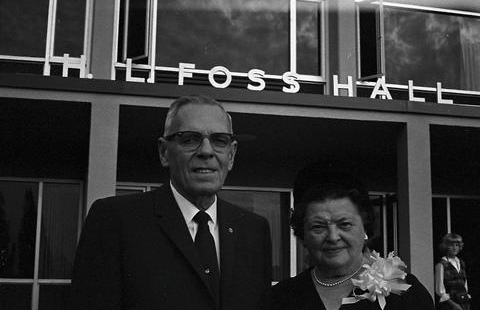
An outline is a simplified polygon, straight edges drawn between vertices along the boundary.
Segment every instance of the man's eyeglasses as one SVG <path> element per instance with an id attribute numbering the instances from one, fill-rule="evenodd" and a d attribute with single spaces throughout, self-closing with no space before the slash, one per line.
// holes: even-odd
<path id="1" fill-rule="evenodd" d="M 198 132 L 192 131 L 181 131 L 169 135 L 164 137 L 165 140 L 170 141 L 175 140 L 181 148 L 187 151 L 194 151 L 198 149 L 203 142 L 207 137 L 214 150 L 218 152 L 222 152 L 226 150 L 234 139 L 234 134 L 226 133 L 213 133 L 206 135 Z"/>

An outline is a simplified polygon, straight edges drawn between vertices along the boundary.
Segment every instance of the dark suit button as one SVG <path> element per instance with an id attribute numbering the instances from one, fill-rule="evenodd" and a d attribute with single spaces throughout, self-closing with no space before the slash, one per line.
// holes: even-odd
<path id="1" fill-rule="evenodd" d="M 210 269 L 208 268 L 207 268 L 204 270 L 205 274 L 209 274 L 210 273 Z"/>

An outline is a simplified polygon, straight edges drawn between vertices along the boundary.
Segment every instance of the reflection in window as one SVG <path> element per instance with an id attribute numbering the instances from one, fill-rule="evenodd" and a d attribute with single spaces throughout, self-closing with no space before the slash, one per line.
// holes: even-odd
<path id="1" fill-rule="evenodd" d="M 82 192 L 80 182 L 67 182 L 19 181 L 6 179 L 0 181 L 0 309 L 64 309 L 68 294 L 70 279 L 70 275 L 78 234 L 78 226 L 80 218 L 80 203 Z M 41 211 L 41 223 L 36 222 Z M 36 240 L 39 240 L 39 246 L 36 246 Z"/>
<path id="2" fill-rule="evenodd" d="M 44 57 L 45 52 L 47 28 L 48 10 L 49 0 L 4 0 L 1 2 L 0 17 L 0 55 Z"/>
<path id="3" fill-rule="evenodd" d="M 0 181 L 0 278 L 33 278 L 35 251 L 35 242 L 37 215 L 38 184 L 26 182 L 10 182 Z"/>
<path id="4" fill-rule="evenodd" d="M 384 234 L 383 232 L 384 224 L 382 220 L 384 211 L 383 208 L 383 195 L 371 195 L 370 198 L 374 214 L 375 221 L 373 227 L 371 235 L 368 236 L 369 240 L 369 245 L 370 249 L 376 251 L 382 255 L 385 253 L 384 248 L 383 239 L 384 241 Z"/>
<path id="5" fill-rule="evenodd" d="M 38 310 L 60 310 L 67 309 L 68 300 L 69 296 L 70 285 L 43 285 L 43 283 L 40 287 L 39 303 Z"/>
<path id="6" fill-rule="evenodd" d="M 385 39 L 386 73 L 387 82 L 406 85 L 409 79 L 414 80 L 415 85 L 430 86 L 435 87 L 436 82 L 441 82 L 444 88 L 471 90 L 480 90 L 480 19 L 466 16 L 434 13 L 419 11 L 385 8 Z"/>
<path id="7" fill-rule="evenodd" d="M 81 1 L 77 0 L 57 0 L 57 10 L 55 26 L 54 56 L 63 56 L 64 53 L 68 53 L 70 57 L 80 57 L 83 53 L 83 46 L 85 26 L 85 12 L 86 0 Z"/>
<path id="8" fill-rule="evenodd" d="M 60 63 L 61 59 L 53 56 L 63 57 L 64 54 L 69 54 L 69 57 L 79 57 L 84 53 L 85 19 L 87 0 L 2 0 L 0 4 L 0 73 L 19 73 L 50 74 L 49 63 Z M 51 71 L 52 76 L 60 74 Z M 49 7 L 57 9 L 49 11 Z"/>
<path id="9" fill-rule="evenodd" d="M 1 283 L 0 286 L 0 309 L 30 310 L 31 308 L 32 284 L 5 284 Z"/>
<path id="10" fill-rule="evenodd" d="M 321 74 L 321 65 L 320 61 L 321 57 L 320 46 L 320 2 L 302 1 L 297 1 L 297 69 L 297 73 L 302 74 L 320 76 Z"/>
<path id="11" fill-rule="evenodd" d="M 433 226 L 432 224 L 433 231 L 434 263 L 438 262 L 442 255 L 439 251 L 438 245 L 441 243 L 442 237 L 446 234 L 448 230 L 447 213 L 448 212 L 447 207 L 447 198 L 434 197 L 432 200 L 432 212 Z"/>
<path id="12" fill-rule="evenodd" d="M 125 62 L 127 58 L 133 59 L 137 63 L 142 63 L 145 61 L 148 54 L 148 20 L 148 2 L 151 0 L 125 0 L 128 5 L 121 5 L 120 17 L 122 20 L 119 26 L 119 31 L 120 35 L 119 40 L 119 50 L 118 54 L 119 58 L 118 61 Z"/>
<path id="13" fill-rule="evenodd" d="M 289 0 L 241 0 L 219 1 L 177 0 L 163 0 L 158 2 L 157 38 L 156 47 L 156 64 L 160 66 L 178 67 L 178 62 L 194 63 L 198 69 L 209 69 L 217 65 L 225 66 L 231 71 L 246 72 L 253 68 L 259 68 L 271 74 L 281 74 L 289 70 Z"/>
<path id="14" fill-rule="evenodd" d="M 223 189 L 219 196 L 224 200 L 258 214 L 266 218 L 270 225 L 271 235 L 272 239 L 273 281 L 279 281 L 289 276 L 289 230 L 288 226 L 290 203 L 290 194 L 287 192 L 269 192 L 245 190 L 227 190 Z"/>
<path id="15" fill-rule="evenodd" d="M 44 189 L 42 207 L 42 221 L 40 245 L 40 278 L 69 279 L 77 241 L 78 229 L 79 207 L 80 189 L 78 184 L 66 184 L 44 183 Z"/>
<path id="16" fill-rule="evenodd" d="M 360 45 L 359 54 L 360 58 L 359 63 L 359 69 L 360 77 L 366 79 L 373 77 L 377 78 L 381 72 L 381 67 L 379 54 L 380 52 L 379 47 L 381 43 L 377 34 L 379 30 L 377 19 L 378 19 L 378 7 L 368 4 L 358 3 L 359 33 L 359 41 Z"/>

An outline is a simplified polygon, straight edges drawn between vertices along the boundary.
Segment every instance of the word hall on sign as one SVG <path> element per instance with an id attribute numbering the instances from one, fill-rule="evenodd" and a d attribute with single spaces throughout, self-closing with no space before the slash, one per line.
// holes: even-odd
<path id="1" fill-rule="evenodd" d="M 393 99 L 388 88 L 384 77 L 377 78 L 377 80 L 370 96 L 371 99 L 376 98 L 380 96 L 385 98 L 391 100 Z M 342 89 L 346 90 L 349 97 L 354 97 L 354 87 L 353 78 L 350 76 L 347 77 L 347 84 L 340 84 L 337 75 L 333 75 L 333 96 L 339 96 L 339 90 Z M 453 104 L 453 100 L 443 98 L 443 92 L 441 83 L 437 81 L 436 85 L 437 103 L 448 104 Z M 413 84 L 413 80 L 408 80 L 408 89 L 409 101 L 421 102 L 425 102 L 425 98 L 419 97 L 415 97 L 414 92 L 415 87 Z"/>

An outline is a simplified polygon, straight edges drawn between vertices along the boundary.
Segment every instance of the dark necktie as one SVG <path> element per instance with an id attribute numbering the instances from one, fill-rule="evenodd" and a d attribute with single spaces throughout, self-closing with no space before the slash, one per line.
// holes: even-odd
<path id="1" fill-rule="evenodd" d="M 219 271 L 217 259 L 215 243 L 213 237 L 210 232 L 208 222 L 211 218 L 207 213 L 203 211 L 199 211 L 194 217 L 193 219 L 198 225 L 197 233 L 196 234 L 194 243 L 200 256 L 205 274 L 209 280 L 211 288 L 218 299 L 219 296 Z"/>

